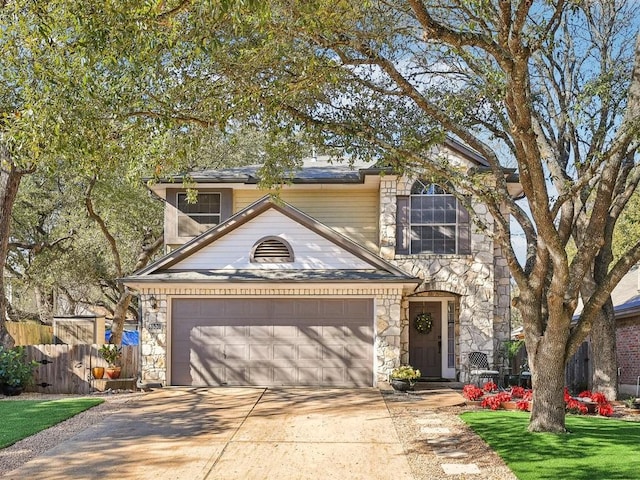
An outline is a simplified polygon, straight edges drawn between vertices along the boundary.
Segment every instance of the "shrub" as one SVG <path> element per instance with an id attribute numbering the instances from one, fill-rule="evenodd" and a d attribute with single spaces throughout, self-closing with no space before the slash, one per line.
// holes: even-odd
<path id="1" fill-rule="evenodd" d="M 24 348 L 22 347 L 16 347 L 12 349 L 6 349 L 0 346 L 0 384 L 7 385 L 13 387 L 23 387 L 29 385 L 33 378 L 33 370 L 39 364 L 34 361 L 27 361 Z"/>

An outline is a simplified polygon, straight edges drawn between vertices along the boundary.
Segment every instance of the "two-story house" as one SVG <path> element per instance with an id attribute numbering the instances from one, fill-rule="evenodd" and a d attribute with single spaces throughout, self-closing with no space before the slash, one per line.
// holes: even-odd
<path id="1" fill-rule="evenodd" d="M 154 184 L 153 190 L 165 200 L 165 256 L 124 281 L 140 293 L 142 316 L 142 381 L 174 385 L 236 385 L 373 386 L 386 379 L 393 368 L 406 362 L 420 369 L 425 377 L 459 379 L 469 351 L 484 351 L 491 361 L 501 341 L 509 338 L 510 289 L 508 268 L 492 238 L 476 229 L 456 198 L 443 186 L 377 169 L 310 159 L 274 199 L 257 187 L 256 166 L 191 173 L 197 187 L 197 202 L 191 202 L 180 178 Z M 483 166 L 483 159 L 463 146 L 450 140 L 433 154 L 447 155 L 450 161 L 469 168 Z M 482 205 L 474 206 L 490 229 L 493 221 Z M 514 196 L 520 187 L 513 178 Z"/>

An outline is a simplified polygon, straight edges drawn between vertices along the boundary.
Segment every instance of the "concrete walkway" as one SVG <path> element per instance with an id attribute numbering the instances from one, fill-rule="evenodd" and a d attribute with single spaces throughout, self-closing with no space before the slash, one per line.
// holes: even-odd
<path id="1" fill-rule="evenodd" d="M 27 478 L 66 479 L 150 479 L 154 480 L 177 479 L 251 479 L 390 479 L 401 480 L 413 478 L 407 460 L 381 393 L 377 389 L 325 390 L 236 388 L 190 389 L 168 388 L 147 395 L 125 410 L 116 413 L 109 419 L 64 442 L 4 477 L 19 480 Z"/>

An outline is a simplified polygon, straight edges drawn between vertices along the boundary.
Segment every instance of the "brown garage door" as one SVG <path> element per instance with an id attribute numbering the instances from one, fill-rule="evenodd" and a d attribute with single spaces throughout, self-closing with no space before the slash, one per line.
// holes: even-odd
<path id="1" fill-rule="evenodd" d="M 280 298 L 260 299 L 173 299 L 172 306 L 171 370 L 171 384 L 200 386 L 239 385 L 279 386 L 284 385 L 332 386 L 373 386 L 373 301 L 369 299 L 284 299 Z"/>

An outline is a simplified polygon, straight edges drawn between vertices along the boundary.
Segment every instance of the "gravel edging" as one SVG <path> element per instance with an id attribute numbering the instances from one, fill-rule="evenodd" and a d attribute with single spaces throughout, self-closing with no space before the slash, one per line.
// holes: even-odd
<path id="1" fill-rule="evenodd" d="M 145 393 L 86 395 L 50 395 L 26 393 L 16 397 L 0 397 L 0 401 L 25 400 L 41 400 L 48 401 L 68 398 L 89 397 L 102 397 L 105 401 L 51 427 L 19 441 L 12 445 L 0 450 L 0 477 L 4 475 L 75 435 L 100 422 L 113 413 L 128 407 L 131 402 Z"/>
<path id="2" fill-rule="evenodd" d="M 474 432 L 459 418 L 459 414 L 470 409 L 466 407 L 452 407 L 428 408 L 420 401 L 415 399 L 404 402 L 384 396 L 399 438 L 402 444 L 415 480 L 436 480 L 440 479 L 455 480 L 518 480 L 500 457 Z M 423 433 L 425 418 L 436 419 L 438 423 L 432 426 L 449 429 L 450 433 L 445 437 L 455 442 L 454 450 L 464 452 L 465 456 L 458 458 L 437 455 L 429 441 L 433 439 Z M 475 464 L 480 469 L 480 474 L 461 474 L 457 475 L 445 474 L 442 464 Z"/>

